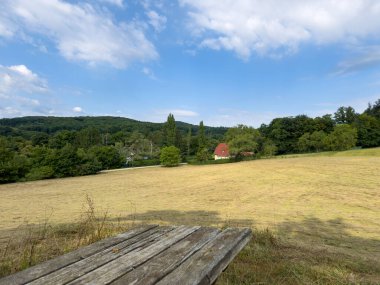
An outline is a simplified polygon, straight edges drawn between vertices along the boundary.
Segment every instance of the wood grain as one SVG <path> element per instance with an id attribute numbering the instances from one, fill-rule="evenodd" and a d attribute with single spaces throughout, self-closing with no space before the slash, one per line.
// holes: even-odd
<path id="1" fill-rule="evenodd" d="M 181 240 L 200 228 L 201 227 L 191 227 L 181 226 L 166 234 L 162 239 L 148 247 L 138 251 L 134 251 L 108 263 L 105 265 L 69 283 L 70 284 L 107 284 L 116 279 L 129 272 L 143 263 L 162 252 L 177 242 Z"/>
<path id="2" fill-rule="evenodd" d="M 213 284 L 221 273 L 238 253 L 248 243 L 252 233 L 250 229 L 237 229 L 229 228 L 223 231 L 214 228 L 202 227 L 176 226 L 160 227 L 153 225 L 136 228 L 114 237 L 103 240 L 41 264 L 0 280 L 0 285 L 11 284 L 47 285 L 80 284 L 110 284 L 114 285 L 129 284 L 159 285 L 178 284 L 202 284 Z"/>
<path id="3" fill-rule="evenodd" d="M 117 244 L 147 231 L 153 228 L 157 227 L 157 225 L 150 225 L 136 228 L 124 233 L 117 236 L 102 240 L 90 245 L 76 250 L 69 253 L 37 265 L 17 273 L 4 278 L 0 279 L 0 285 L 11 285 L 24 284 L 32 281 L 38 278 L 48 274 L 73 263 L 92 255 L 106 248 L 111 247 Z"/>
<path id="4" fill-rule="evenodd" d="M 187 237 L 152 259 L 125 275 L 121 277 L 112 283 L 113 285 L 134 284 L 143 284 L 145 285 L 154 284 L 170 273 L 187 259 L 192 257 L 193 254 L 201 249 L 206 244 L 215 238 L 220 231 L 219 229 L 206 228 L 202 228 Z"/>
<path id="5" fill-rule="evenodd" d="M 34 285 L 59 285 L 68 283 L 85 274 L 100 267 L 105 264 L 122 256 L 134 250 L 139 250 L 159 240 L 161 236 L 170 231 L 173 230 L 173 227 L 158 227 L 149 230 L 139 235 L 97 253 L 77 262 L 71 264 L 52 273 L 42 277 L 27 284 Z"/>
<path id="6" fill-rule="evenodd" d="M 226 268 L 229 263 L 251 238 L 251 230 L 247 229 L 242 230 L 229 228 L 220 233 L 216 238 L 206 245 L 199 251 L 179 266 L 173 272 L 156 284 L 158 285 L 179 284 L 183 285 L 192 284 L 213 284 L 221 272 Z"/>

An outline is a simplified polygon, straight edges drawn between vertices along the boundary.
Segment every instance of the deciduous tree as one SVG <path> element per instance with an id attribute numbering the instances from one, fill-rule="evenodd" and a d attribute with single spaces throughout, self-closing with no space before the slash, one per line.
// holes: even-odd
<path id="1" fill-rule="evenodd" d="M 371 116 L 366 113 L 365 113 L 359 116 L 358 117 L 354 124 L 358 131 L 358 145 L 359 145 L 366 148 L 380 146 L 380 119 L 376 119 L 375 117 Z"/>
<path id="2" fill-rule="evenodd" d="M 337 151 L 338 150 L 346 150 L 350 149 L 356 145 L 357 139 L 357 129 L 347 124 L 342 124 L 334 127 L 334 131 L 327 136 L 326 139 L 325 143 L 327 148 L 331 150 Z"/>
<path id="3" fill-rule="evenodd" d="M 161 151 L 160 160 L 162 165 L 168 167 L 178 166 L 180 162 L 180 150 L 174 146 L 169 146 L 161 149 Z"/>
<path id="4" fill-rule="evenodd" d="M 237 127 L 231 128 L 227 131 L 225 136 L 225 140 L 229 147 L 229 150 L 232 155 L 238 155 L 243 152 L 252 152 L 257 153 L 258 147 L 259 145 L 258 140 L 260 139 L 260 135 L 259 131 L 254 129 L 254 128 L 243 125 L 238 125 Z"/>
<path id="5" fill-rule="evenodd" d="M 356 112 L 355 112 L 354 108 L 350 107 L 339 107 L 337 111 L 334 114 L 334 118 L 336 123 L 339 124 L 352 124 L 355 120 L 357 116 Z"/>

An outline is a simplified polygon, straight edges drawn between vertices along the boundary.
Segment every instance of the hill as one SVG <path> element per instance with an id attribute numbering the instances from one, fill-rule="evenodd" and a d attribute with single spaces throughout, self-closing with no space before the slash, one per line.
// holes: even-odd
<path id="1" fill-rule="evenodd" d="M 139 121 L 122 117 L 100 116 L 93 117 L 87 116 L 76 117 L 32 116 L 25 117 L 0 119 L 0 135 L 5 136 L 20 136 L 29 139 L 37 133 L 45 133 L 51 135 L 63 130 L 72 131 L 77 131 L 88 128 L 95 128 L 103 133 L 115 133 L 119 131 L 131 132 L 136 131 L 146 135 L 153 132 L 162 130 L 164 123 L 156 123 Z M 227 130 L 225 127 L 206 127 L 206 133 L 212 137 L 222 137 Z M 187 133 L 190 126 L 195 134 L 198 130 L 198 126 L 178 121 L 176 123 L 178 130 L 182 133 Z"/>

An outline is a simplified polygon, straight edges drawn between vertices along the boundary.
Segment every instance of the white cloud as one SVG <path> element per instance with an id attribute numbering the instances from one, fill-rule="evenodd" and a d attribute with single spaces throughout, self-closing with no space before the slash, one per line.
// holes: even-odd
<path id="1" fill-rule="evenodd" d="M 174 116 L 183 117 L 195 117 L 199 115 L 199 114 L 193 111 L 189 110 L 177 109 L 173 109 L 175 110 L 171 110 L 168 112 L 174 115 Z"/>
<path id="2" fill-rule="evenodd" d="M 0 20 L 0 36 L 6 38 L 11 38 L 14 34 L 14 30 L 15 30 L 11 23 L 10 23 L 7 21 L 5 19 L 2 13 L 0 11 L 0 18 L 4 19 L 2 20 Z"/>
<path id="3" fill-rule="evenodd" d="M 200 115 L 196 112 L 191 110 L 185 109 L 157 109 L 153 110 L 147 110 L 146 112 L 142 112 L 127 114 L 124 116 L 129 117 L 143 121 L 156 122 L 161 123 L 166 121 L 169 114 L 170 113 L 174 115 L 176 121 L 182 121 L 190 123 L 197 124 L 199 123 L 199 117 Z"/>
<path id="4" fill-rule="evenodd" d="M 102 2 L 117 6 L 121 8 L 124 7 L 124 0 L 99 0 Z"/>
<path id="5" fill-rule="evenodd" d="M 21 92 L 30 93 L 43 93 L 48 92 L 48 88 L 47 83 L 45 79 L 41 78 L 30 70 L 24 65 L 17 65 L 8 67 L 0 65 L 0 95 L 7 97 L 13 94 Z"/>
<path id="6" fill-rule="evenodd" d="M 174 117 L 181 117 L 183 118 L 196 117 L 200 115 L 197 112 L 189 110 L 181 109 L 169 109 L 167 110 L 158 110 L 155 112 L 161 119 L 161 117 L 166 119 L 166 118 L 168 115 L 170 113 L 174 115 Z"/>
<path id="7" fill-rule="evenodd" d="M 6 107 L 2 107 L 0 104 L 0 116 L 1 118 L 6 117 L 15 117 L 23 115 L 21 114 L 23 113 L 19 110 L 13 107 L 8 106 Z"/>
<path id="8" fill-rule="evenodd" d="M 10 66 L 9 69 L 14 71 L 28 78 L 32 77 L 32 78 L 37 76 L 31 72 L 25 65 L 19 65 L 15 66 Z"/>
<path id="9" fill-rule="evenodd" d="M 71 110 L 76 113 L 80 113 L 84 111 L 83 110 L 81 107 L 75 107 Z"/>
<path id="10" fill-rule="evenodd" d="M 295 52 L 302 43 L 320 44 L 341 43 L 357 43 L 364 39 L 372 37 L 378 38 L 380 27 L 380 2 L 376 0 L 353 0 L 347 1 L 325 0 L 312 0 L 308 1 L 300 0 L 207 0 L 178 0 L 183 7 L 189 7 L 189 25 L 195 37 L 198 37 L 200 46 L 218 50 L 222 49 L 235 52 L 239 57 L 247 59 L 254 53 L 269 55 L 278 55 Z"/>
<path id="11" fill-rule="evenodd" d="M 287 115 L 274 112 L 266 111 L 251 111 L 235 109 L 219 109 L 216 113 L 204 118 L 205 124 L 211 126 L 221 126 L 230 127 L 235 126 L 239 124 L 242 124 L 255 127 L 255 128 L 259 127 L 262 123 L 269 124 L 273 118 L 286 116 Z"/>
<path id="12" fill-rule="evenodd" d="M 338 64 L 337 71 L 332 74 L 335 75 L 343 75 L 356 72 L 357 71 L 369 68 L 380 65 L 380 46 L 370 46 L 368 47 L 357 48 L 356 51 L 357 55 L 352 58 L 353 59 L 343 61 Z"/>
<path id="13" fill-rule="evenodd" d="M 144 9 L 148 10 L 152 8 L 155 8 L 163 11 L 164 7 L 168 7 L 168 5 L 174 4 L 174 1 L 157 0 L 140 0 L 140 4 L 144 7 Z"/>
<path id="14" fill-rule="evenodd" d="M 91 65 L 102 64 L 109 64 L 117 68 L 124 68 L 133 61 L 146 61 L 158 58 L 158 54 L 153 44 L 146 38 L 143 27 L 135 22 L 117 22 L 108 11 L 87 3 L 74 4 L 60 0 L 36 0 L 32 1 L 12 0 L 2 0 L 0 4 L 1 15 L 0 20 L 0 36 L 11 35 L 25 39 L 22 35 L 41 36 L 53 43 L 63 57 L 69 60 L 86 62 Z M 122 1 L 112 1 L 117 3 Z"/>
<path id="15" fill-rule="evenodd" d="M 336 101 L 324 102 L 318 103 L 308 107 L 312 107 L 303 111 L 303 113 L 310 117 L 314 117 L 312 118 L 323 116 L 327 114 L 333 115 L 337 110 L 338 108 L 342 106 L 346 107 L 350 106 L 354 108 L 356 112 L 360 113 L 364 112 L 367 108 L 369 103 L 373 103 L 380 98 L 380 94 L 376 94 L 372 95 L 365 95 L 360 97 L 352 98 L 345 98 L 344 100 Z M 296 113 L 291 116 L 297 115 Z"/>
<path id="16" fill-rule="evenodd" d="M 147 67 L 143 67 L 142 72 L 144 74 L 149 77 L 149 78 L 153 80 L 157 80 L 157 78 L 154 73 L 151 69 Z"/>
<path id="17" fill-rule="evenodd" d="M 43 103 L 35 97 L 49 92 L 47 81 L 39 76 L 24 65 L 4 66 L 0 65 L 0 117 L 5 117 L 27 115 L 43 115 L 47 114 L 49 108 L 46 106 L 48 101 L 45 95 L 44 97 Z"/>
<path id="18" fill-rule="evenodd" d="M 153 27 L 156 31 L 156 32 L 160 32 L 165 29 L 166 21 L 167 23 L 167 18 L 164 16 L 159 15 L 156 11 L 150 10 L 151 11 L 147 11 L 146 14 L 148 16 L 149 20 L 149 22 Z"/>

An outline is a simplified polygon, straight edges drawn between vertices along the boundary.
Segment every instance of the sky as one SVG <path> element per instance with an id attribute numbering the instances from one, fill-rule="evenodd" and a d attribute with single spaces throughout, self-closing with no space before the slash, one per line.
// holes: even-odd
<path id="1" fill-rule="evenodd" d="M 264 123 L 268 124 L 273 118 L 303 114 L 313 117 L 332 114 L 341 106 L 351 106 L 361 113 L 369 103 L 380 99 L 380 1 L 372 0 L 139 0 L 0 0 L 0 118 L 7 118 L 34 115 L 51 116 L 93 116 L 104 115 L 126 117 L 144 121 L 163 122 L 169 113 L 174 114 L 176 120 L 197 124 L 202 120 L 208 126 L 231 126 L 242 124 L 257 127 Z"/>

